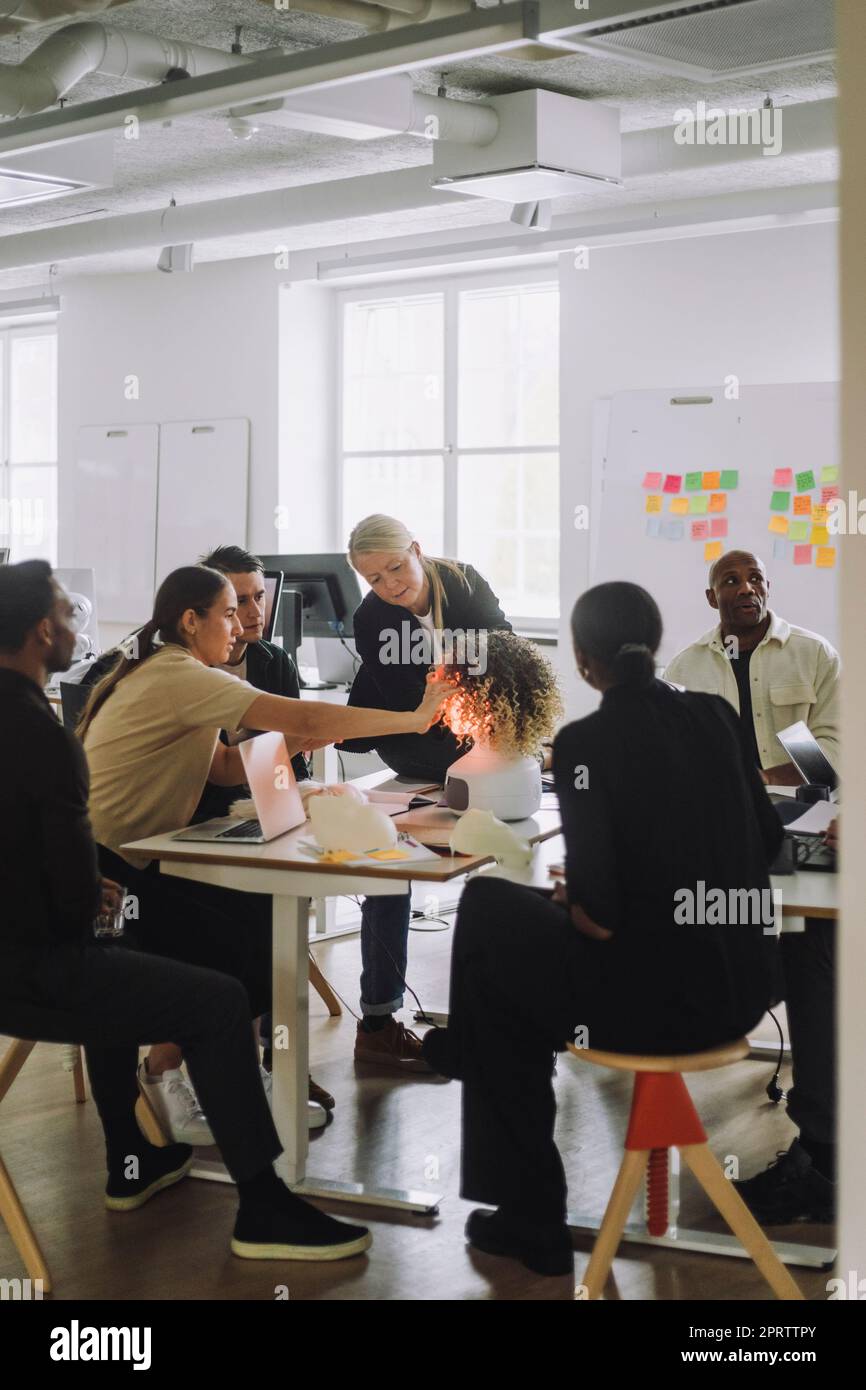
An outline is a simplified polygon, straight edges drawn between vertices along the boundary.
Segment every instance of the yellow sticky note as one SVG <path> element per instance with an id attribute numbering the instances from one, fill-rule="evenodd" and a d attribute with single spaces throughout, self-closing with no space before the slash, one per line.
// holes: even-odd
<path id="1" fill-rule="evenodd" d="M 821 504 L 813 506 L 812 513 L 812 519 L 815 524 L 821 526 L 826 525 L 828 514 L 828 509 L 827 505 Z"/>
<path id="2" fill-rule="evenodd" d="M 332 850 L 325 853 L 321 856 L 320 862 L 325 863 L 340 863 L 351 862 L 359 858 L 356 853 L 346 850 Z"/>
<path id="3" fill-rule="evenodd" d="M 816 552 L 816 558 L 815 562 L 817 567 L 825 567 L 830 568 L 835 566 L 836 558 L 836 548 L 832 546 L 819 546 Z"/>
<path id="4" fill-rule="evenodd" d="M 410 857 L 406 851 L 396 848 L 390 848 L 390 849 L 373 851 L 369 852 L 366 857 L 372 859 L 381 861 L 404 860 Z"/>
<path id="5" fill-rule="evenodd" d="M 705 563 L 711 563 L 721 556 L 723 548 L 720 540 L 705 542 L 704 551 L 704 559 Z"/>
<path id="6" fill-rule="evenodd" d="M 703 472 L 702 488 L 706 491 L 711 491 L 719 488 L 720 484 L 721 475 L 720 471 Z"/>
<path id="7" fill-rule="evenodd" d="M 826 546 L 829 541 L 829 534 L 828 530 L 825 526 L 813 525 L 811 533 L 811 544 L 821 546 Z"/>
<path id="8" fill-rule="evenodd" d="M 772 516 L 769 523 L 768 530 L 774 534 L 783 535 L 787 535 L 788 527 L 788 520 L 785 516 Z"/>
<path id="9" fill-rule="evenodd" d="M 708 509 L 710 513 L 720 513 L 726 510 L 727 497 L 725 493 L 718 492 L 711 495 L 709 501 Z"/>
<path id="10" fill-rule="evenodd" d="M 686 497 L 671 497 L 669 510 L 672 515 L 684 515 L 688 514 L 689 506 L 689 499 Z"/>
<path id="11" fill-rule="evenodd" d="M 650 513 L 659 513 L 662 509 L 662 499 L 661 495 L 655 494 L 649 494 L 646 498 L 645 512 Z"/>

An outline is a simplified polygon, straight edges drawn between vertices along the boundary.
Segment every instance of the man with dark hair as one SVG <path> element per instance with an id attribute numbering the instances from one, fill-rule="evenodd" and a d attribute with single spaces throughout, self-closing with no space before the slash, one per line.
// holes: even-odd
<path id="1" fill-rule="evenodd" d="M 101 907 L 115 912 L 123 908 L 119 885 L 100 878 L 87 809 L 89 778 L 83 748 L 55 717 L 42 691 L 50 673 L 68 669 L 75 643 L 71 606 L 46 562 L 36 560 L 0 569 L 0 831 L 3 849 L 0 859 L 0 1034 L 30 1040 L 83 1044 L 93 1093 L 105 1134 L 108 1172 L 105 1203 L 111 1211 L 131 1211 L 186 1175 L 193 1159 L 190 1145 L 175 1143 L 159 1148 L 147 1143 L 136 1122 L 138 1048 L 156 1038 L 170 1038 L 181 1047 L 241 1201 L 231 1246 L 243 1258 L 336 1259 L 359 1253 L 371 1243 L 366 1229 L 341 1224 L 305 1204 L 278 1180 L 272 1165 L 281 1150 L 260 1079 L 244 985 L 225 974 L 94 941 L 93 920 Z"/>

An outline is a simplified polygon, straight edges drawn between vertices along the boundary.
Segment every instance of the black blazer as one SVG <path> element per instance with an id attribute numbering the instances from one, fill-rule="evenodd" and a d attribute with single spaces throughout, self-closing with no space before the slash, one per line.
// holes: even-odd
<path id="1" fill-rule="evenodd" d="M 733 1038 L 753 1027 L 780 995 L 777 939 L 764 933 L 764 923 L 723 922 L 699 921 L 700 888 L 729 890 L 765 890 L 767 897 L 753 900 L 772 911 L 768 870 L 784 838 L 782 824 L 748 755 L 737 714 L 721 696 L 676 691 L 661 680 L 642 690 L 618 686 L 605 692 L 598 711 L 561 729 L 554 743 L 554 773 L 566 846 L 566 884 L 569 901 L 580 904 L 594 921 L 614 932 L 613 940 L 598 946 L 599 959 L 609 973 L 609 997 L 617 1001 L 590 1045 L 661 1051 L 694 1050 Z M 682 889 L 694 893 L 695 921 L 679 924 L 675 912 L 685 907 Z"/>
<path id="2" fill-rule="evenodd" d="M 355 676 L 348 702 L 351 706 L 405 711 L 415 709 L 423 697 L 428 666 L 410 661 L 390 662 L 381 660 L 385 632 L 399 632 L 401 653 L 410 651 L 414 633 L 422 628 L 416 616 L 400 605 L 391 604 L 369 591 L 355 612 L 353 621 L 355 642 L 362 664 Z M 448 767 L 471 745 L 459 743 L 452 732 L 440 724 L 421 734 L 390 735 L 376 739 L 350 739 L 337 746 L 351 752 L 375 751 L 397 774 L 419 779 L 442 780 Z M 513 630 L 488 582 L 469 564 L 459 564 L 469 584 L 464 584 L 448 568 L 440 570 L 445 596 L 443 604 L 443 627 L 455 633 L 482 629 Z M 403 641 L 403 623 L 408 625 Z"/>

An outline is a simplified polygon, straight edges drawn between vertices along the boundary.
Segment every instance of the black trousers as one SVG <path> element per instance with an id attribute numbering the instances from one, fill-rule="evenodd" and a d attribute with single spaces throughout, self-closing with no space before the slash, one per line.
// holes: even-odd
<path id="1" fill-rule="evenodd" d="M 100 870 L 105 876 L 123 885 L 137 900 L 137 917 L 128 921 L 126 930 L 133 943 L 144 952 L 232 975 L 244 985 L 249 1000 L 250 1016 L 256 1018 L 270 1010 L 272 994 L 272 901 L 269 895 L 246 893 L 162 874 L 154 861 L 144 870 L 137 869 L 103 845 L 98 846 Z"/>
<path id="2" fill-rule="evenodd" d="M 552 1081 L 554 1055 L 583 1028 L 582 1045 L 628 1052 L 675 1053 L 701 1050 L 739 1036 L 758 1021 L 766 1006 L 748 1002 L 736 1009 L 696 958 L 686 971 L 671 945 L 661 950 L 659 941 L 597 942 L 576 931 L 567 912 L 546 894 L 502 880 L 481 877 L 466 885 L 458 911 L 453 944 L 447 1046 L 449 1073 L 463 1081 L 462 1196 L 486 1204 L 509 1207 L 538 1222 L 562 1222 L 566 1208 L 566 1188 L 562 1162 L 554 1141 L 555 1103 Z"/>
<path id="3" fill-rule="evenodd" d="M 240 1182 L 262 1172 L 282 1151 L 263 1090 L 251 1026 L 249 1000 L 243 984 L 223 973 L 174 962 L 124 947 L 97 945 L 60 947 L 30 961 L 0 961 L 0 1032 L 16 1038 L 84 1045 L 95 1104 L 105 1125 L 130 1120 L 138 1093 L 136 1076 L 139 1046 L 168 1038 L 182 1047 L 192 1080 L 231 1177 Z"/>
<path id="4" fill-rule="evenodd" d="M 793 1085 L 787 1096 L 787 1113 L 806 1138 L 822 1143 L 836 1143 L 836 1116 L 835 1093 L 836 1080 L 835 1033 L 836 923 L 831 920 L 807 918 L 805 932 L 782 933 L 780 939 L 785 988 L 785 997 L 792 1057 Z"/>

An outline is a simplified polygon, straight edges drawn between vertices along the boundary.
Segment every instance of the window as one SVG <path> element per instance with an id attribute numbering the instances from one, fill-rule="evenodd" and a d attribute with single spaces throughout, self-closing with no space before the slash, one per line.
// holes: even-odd
<path id="1" fill-rule="evenodd" d="M 57 389 L 56 332 L 43 326 L 0 331 L 0 546 L 10 548 L 12 562 L 39 557 L 57 563 Z"/>
<path id="2" fill-rule="evenodd" d="M 403 519 L 428 553 L 454 556 L 473 564 L 491 583 L 511 621 L 524 630 L 553 630 L 558 620 L 559 473 L 558 460 L 558 289 L 542 278 L 519 283 L 463 281 L 397 297 L 344 295 L 342 354 L 342 544 L 357 520 L 379 510 Z"/>

